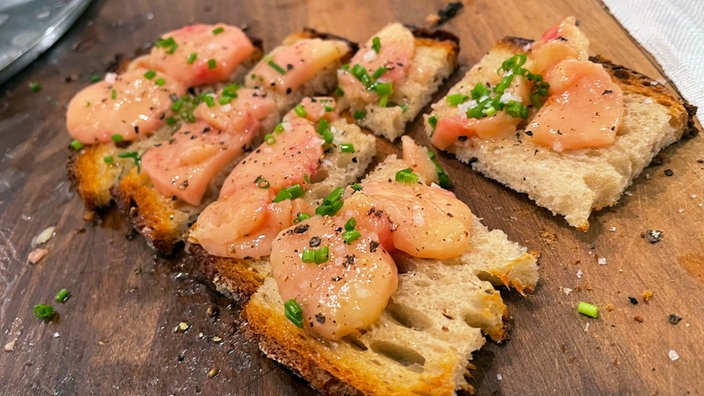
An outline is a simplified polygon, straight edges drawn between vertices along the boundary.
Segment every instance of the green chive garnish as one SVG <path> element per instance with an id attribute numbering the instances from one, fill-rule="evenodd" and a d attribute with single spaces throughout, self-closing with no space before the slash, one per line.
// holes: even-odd
<path id="1" fill-rule="evenodd" d="M 112 164 L 114 161 L 114 159 L 112 155 L 108 155 L 103 157 L 103 161 L 108 164 Z"/>
<path id="2" fill-rule="evenodd" d="M 166 82 L 164 78 L 163 78 L 160 77 L 155 80 L 155 84 L 158 86 L 163 86 Z"/>
<path id="3" fill-rule="evenodd" d="M 338 147 L 340 147 L 340 151 L 344 153 L 354 153 L 355 151 L 353 144 L 349 143 L 343 143 Z"/>
<path id="4" fill-rule="evenodd" d="M 187 63 L 189 64 L 193 64 L 197 58 L 197 53 L 191 53 L 187 58 Z"/>
<path id="5" fill-rule="evenodd" d="M 284 69 L 276 63 L 273 59 L 269 58 L 267 64 L 281 75 L 285 75 L 286 74 L 286 70 Z"/>
<path id="6" fill-rule="evenodd" d="M 264 137 L 264 142 L 269 145 L 272 145 L 276 143 L 276 138 L 271 134 L 266 134 Z"/>
<path id="7" fill-rule="evenodd" d="M 598 318 L 598 307 L 595 305 L 580 301 L 578 305 L 578 313 L 594 318 Z"/>
<path id="8" fill-rule="evenodd" d="M 261 176 L 259 176 L 255 179 L 255 183 L 257 186 L 258 187 L 262 189 L 268 189 L 270 186 L 270 182 L 265 179 Z"/>
<path id="9" fill-rule="evenodd" d="M 294 220 L 293 223 L 296 224 L 307 219 L 311 217 L 310 214 L 304 212 L 300 212 Z"/>
<path id="10" fill-rule="evenodd" d="M 117 93 L 115 89 L 112 89 L 111 93 L 111 97 L 113 100 L 116 99 L 117 95 Z"/>
<path id="11" fill-rule="evenodd" d="M 89 80 L 91 83 L 95 83 L 101 81 L 102 81 L 103 77 L 101 75 L 97 74 L 92 74 L 89 76 Z"/>
<path id="12" fill-rule="evenodd" d="M 330 112 L 334 110 L 334 107 L 329 105 L 325 105 L 324 108 L 325 112 Z"/>
<path id="13" fill-rule="evenodd" d="M 283 124 L 280 123 L 275 127 L 274 132 L 275 132 L 279 134 L 283 132 L 284 132 L 285 128 L 284 128 Z"/>
<path id="14" fill-rule="evenodd" d="M 274 203 L 280 202 L 286 200 L 292 200 L 304 196 L 304 191 L 300 185 L 301 184 L 296 184 L 291 186 L 284 188 L 280 190 L 272 201 Z"/>
<path id="15" fill-rule="evenodd" d="M 291 321 L 295 325 L 300 328 L 304 327 L 303 326 L 303 315 L 301 307 L 298 304 L 295 299 L 290 299 L 284 303 L 284 309 L 285 309 L 284 313 L 285 317 Z"/>
<path id="16" fill-rule="evenodd" d="M 33 310 L 36 317 L 42 320 L 47 320 L 51 319 L 54 315 L 54 311 L 53 306 L 46 304 L 38 304 L 36 305 L 35 305 Z"/>
<path id="17" fill-rule="evenodd" d="M 111 140 L 114 142 L 119 142 L 123 141 L 123 136 L 120 134 L 112 134 L 111 136 Z"/>
<path id="18" fill-rule="evenodd" d="M 374 51 L 374 52 L 378 54 L 380 51 L 381 45 L 379 37 L 374 37 L 372 40 L 372 48 Z"/>
<path id="19" fill-rule="evenodd" d="M 407 168 L 397 172 L 395 176 L 395 180 L 402 183 L 413 184 L 418 183 L 419 179 L 418 175 L 417 175 L 413 172 L 411 168 Z"/>
<path id="20" fill-rule="evenodd" d="M 157 73 L 153 70 L 151 69 L 144 73 L 144 77 L 150 80 L 154 78 L 155 77 Z"/>
<path id="21" fill-rule="evenodd" d="M 366 114 L 367 114 L 365 110 L 358 110 L 353 113 L 353 118 L 356 120 L 361 120 L 365 118 L 366 118 Z"/>
<path id="22" fill-rule="evenodd" d="M 345 190 L 341 187 L 337 187 L 327 196 L 323 200 L 320 206 L 317 207 L 315 213 L 322 216 L 326 215 L 331 216 L 338 212 L 341 207 L 343 206 L 342 195 Z"/>
<path id="23" fill-rule="evenodd" d="M 224 27 L 221 26 L 221 27 L 216 28 L 212 31 L 213 35 L 217 35 L 223 33 L 224 31 Z"/>
<path id="24" fill-rule="evenodd" d="M 30 82 L 29 81 L 28 86 L 31 91 L 36 93 L 40 91 L 41 89 L 41 87 L 39 83 L 37 82 Z"/>
<path id="25" fill-rule="evenodd" d="M 132 158 L 139 171 L 141 166 L 141 157 L 138 152 L 134 151 L 124 151 L 126 152 L 121 152 L 118 154 L 118 158 Z"/>
<path id="26" fill-rule="evenodd" d="M 457 94 L 449 95 L 446 98 L 447 103 L 452 106 L 457 106 L 469 100 L 469 96 L 459 93 L 461 94 Z"/>
<path id="27" fill-rule="evenodd" d="M 325 144 L 329 144 L 330 143 L 334 140 L 334 136 L 329 126 L 329 122 L 328 121 L 324 119 L 320 119 L 320 120 L 317 127 L 317 131 L 320 136 L 324 139 Z"/>
<path id="28" fill-rule="evenodd" d="M 355 183 L 351 185 L 351 188 L 355 191 L 359 191 L 363 189 L 362 185 L 359 183 Z"/>
<path id="29" fill-rule="evenodd" d="M 434 163 L 438 177 L 438 184 L 443 188 L 450 188 L 452 185 L 452 181 L 448 174 L 444 170 L 441 166 L 435 154 L 429 151 L 428 150 L 428 155 L 432 162 Z"/>
<path id="30" fill-rule="evenodd" d="M 59 302 L 63 303 L 67 301 L 70 298 L 71 294 L 69 290 L 65 288 L 61 288 L 55 297 L 56 301 Z"/>
<path id="31" fill-rule="evenodd" d="M 303 118 L 307 116 L 307 112 L 303 105 L 301 104 L 299 104 L 295 106 L 294 110 L 295 112 L 299 117 Z"/>
<path id="32" fill-rule="evenodd" d="M 70 144 L 71 148 L 77 151 L 82 149 L 84 146 L 82 143 L 77 140 L 73 140 Z"/>
<path id="33" fill-rule="evenodd" d="M 210 70 L 215 69 L 217 65 L 216 60 L 211 58 L 207 61 L 207 65 Z"/>
<path id="34" fill-rule="evenodd" d="M 438 118 L 437 120 L 437 116 L 433 115 L 427 118 L 428 124 L 433 128 L 431 129 L 435 130 L 437 124 Z"/>

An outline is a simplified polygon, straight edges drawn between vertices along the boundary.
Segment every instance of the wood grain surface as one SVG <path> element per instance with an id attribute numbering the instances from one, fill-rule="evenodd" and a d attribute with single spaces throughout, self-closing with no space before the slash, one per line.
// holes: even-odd
<path id="1" fill-rule="evenodd" d="M 196 22 L 224 22 L 248 28 L 251 35 L 262 39 L 269 50 L 287 34 L 306 26 L 363 41 L 388 22 L 395 21 L 423 26 L 426 15 L 440 8 L 444 2 L 314 0 L 260 1 L 112 1 L 95 1 L 77 23 L 54 47 L 0 88 L 0 344 L 12 351 L 0 352 L 0 393 L 25 395 L 124 394 L 178 394 L 294 395 L 314 393 L 306 384 L 264 357 L 241 334 L 239 308 L 197 281 L 189 265 L 178 258 L 160 259 L 126 228 L 124 217 L 110 210 L 96 224 L 84 221 L 83 204 L 71 189 L 64 167 L 70 140 L 65 129 L 65 106 L 75 92 L 86 85 L 92 72 L 102 74 L 116 58 L 129 56 L 168 30 Z M 512 314 L 512 339 L 504 345 L 488 344 L 474 356 L 476 394 L 562 394 L 700 394 L 704 388 L 704 174 L 704 144 L 701 134 L 666 149 L 657 165 L 649 166 L 617 206 L 594 214 L 588 234 L 569 228 L 563 220 L 532 204 L 528 199 L 474 173 L 450 157 L 440 154 L 441 163 L 456 182 L 456 192 L 490 228 L 502 228 L 510 238 L 540 252 L 541 281 L 535 293 L 525 298 L 502 291 Z M 537 38 L 542 31 L 569 14 L 577 16 L 591 42 L 591 51 L 661 80 L 665 77 L 597 0 L 502 1 L 466 0 L 463 12 L 443 27 L 461 37 L 460 67 L 455 80 L 504 35 Z M 56 226 L 56 236 L 45 245 L 49 255 L 35 266 L 27 262 L 33 238 L 48 226 Z M 49 323 L 38 320 L 31 310 L 36 303 L 52 303 L 59 315 Z M 601 308 L 598 320 L 576 314 L 578 301 L 592 302 Z M 662 230 L 661 242 L 650 245 L 640 234 L 649 229 Z M 73 295 L 65 304 L 52 301 L 57 291 L 65 286 Z M 418 120 L 408 127 L 410 135 L 427 144 Z M 669 324 L 668 316 L 674 313 L 683 318 L 678 324 Z M 640 295 L 647 289 L 655 293 L 648 304 Z M 37 94 L 27 88 L 33 80 L 42 86 Z M 175 330 L 181 321 L 189 325 L 186 331 Z M 673 361 L 667 355 L 672 349 L 680 358 Z M 399 147 L 381 145 L 392 152 Z"/>

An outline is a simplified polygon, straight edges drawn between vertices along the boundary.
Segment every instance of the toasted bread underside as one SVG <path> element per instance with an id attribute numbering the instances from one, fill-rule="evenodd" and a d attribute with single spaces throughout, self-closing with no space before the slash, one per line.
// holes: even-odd
<path id="1" fill-rule="evenodd" d="M 500 295 L 489 282 L 480 279 L 479 275 L 487 274 L 498 283 L 512 285 L 524 291 L 533 290 L 538 280 L 536 256 L 508 239 L 504 233 L 498 230 L 490 231 L 474 218 L 471 229 L 471 238 L 467 252 L 461 258 L 445 261 L 415 259 L 404 255 L 395 255 L 399 268 L 399 286 L 381 317 L 372 327 L 354 337 L 349 336 L 340 342 L 320 340 L 293 325 L 283 315 L 284 307 L 272 276 L 266 278 L 263 285 L 251 298 L 243 310 L 249 332 L 258 340 L 260 348 L 267 356 L 280 362 L 309 381 L 312 386 L 326 394 L 393 394 L 448 395 L 458 390 L 472 390 L 467 381 L 472 353 L 485 343 L 484 334 L 499 342 L 507 336 L 506 318 L 508 313 Z M 400 160 L 389 158 L 369 177 L 387 178 L 407 165 Z"/>
<path id="2" fill-rule="evenodd" d="M 595 149 L 583 149 L 558 152 L 531 142 L 522 131 L 508 138 L 494 141 L 487 141 L 474 137 L 454 143 L 447 150 L 455 154 L 460 161 L 471 164 L 473 169 L 519 192 L 525 193 L 540 206 L 547 208 L 554 214 L 562 215 L 569 225 L 585 231 L 589 228 L 588 219 L 592 211 L 615 205 L 626 189 L 651 161 L 659 151 L 678 140 L 691 128 L 692 108 L 661 84 L 636 72 L 611 63 L 600 57 L 591 59 L 603 65 L 623 91 L 625 108 L 624 117 L 615 141 L 611 146 Z M 505 58 L 524 51 L 527 40 L 512 38 L 503 40 L 481 59 L 449 93 L 455 93 L 461 85 L 472 87 L 478 80 L 479 68 L 497 69 Z M 432 132 L 426 125 L 426 132 Z"/>
<path id="3" fill-rule="evenodd" d="M 334 189 L 339 186 L 345 186 L 356 181 L 364 174 L 376 153 L 374 137 L 361 131 L 360 128 L 341 119 L 331 123 L 331 130 L 334 136 L 333 145 L 326 151 L 321 163 L 320 171 L 315 176 L 304 197 L 311 203 L 315 203 L 325 197 Z M 196 244 L 189 244 L 188 249 L 195 257 L 206 279 L 220 292 L 238 301 L 245 301 L 260 287 L 264 280 L 271 273 L 271 267 L 267 259 L 252 259 L 242 260 L 209 255 L 203 248 Z M 342 143 L 348 143 L 353 145 L 355 153 L 342 153 L 337 146 Z"/>
<path id="4" fill-rule="evenodd" d="M 366 117 L 358 120 L 358 124 L 391 141 L 395 140 L 405 133 L 405 125 L 414 119 L 431 100 L 433 95 L 456 68 L 459 49 L 459 41 L 454 35 L 441 31 L 430 33 L 426 31 L 417 29 L 411 29 L 415 37 L 415 49 L 408 75 L 394 84 L 395 91 L 389 100 L 398 106 L 381 107 L 375 102 L 365 106 Z M 352 113 L 363 109 L 351 108 Z M 405 103 L 405 111 L 400 105 Z"/>

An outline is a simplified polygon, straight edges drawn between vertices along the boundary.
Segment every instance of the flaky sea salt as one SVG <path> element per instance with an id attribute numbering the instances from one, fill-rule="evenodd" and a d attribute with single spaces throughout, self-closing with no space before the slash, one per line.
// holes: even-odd
<path id="1" fill-rule="evenodd" d="M 679 355 L 675 350 L 671 349 L 668 352 L 668 356 L 671 361 L 675 361 L 679 359 L 680 356 Z"/>
<path id="2" fill-rule="evenodd" d="M 606 265 L 607 263 L 607 259 L 604 257 L 599 257 L 597 260 L 598 264 L 601 265 Z"/>
<path id="3" fill-rule="evenodd" d="M 577 278 L 580 279 L 581 279 L 583 275 L 583 271 L 581 269 L 577 271 L 576 274 Z"/>
<path id="4" fill-rule="evenodd" d="M 502 374 L 498 373 L 497 374 L 496 376 L 498 381 L 501 381 L 503 379 Z"/>

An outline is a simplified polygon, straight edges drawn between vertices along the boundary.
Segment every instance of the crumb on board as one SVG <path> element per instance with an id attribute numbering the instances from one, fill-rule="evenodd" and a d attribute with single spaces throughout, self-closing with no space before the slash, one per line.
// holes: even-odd
<path id="1" fill-rule="evenodd" d="M 674 349 L 670 349 L 668 352 L 668 356 L 671 361 L 675 361 L 679 359 L 680 356 L 679 355 Z"/>
<path id="2" fill-rule="evenodd" d="M 644 291 L 643 290 L 642 296 L 643 300 L 645 303 L 649 303 L 652 298 L 654 294 L 654 293 L 652 290 L 648 289 Z"/>
<path id="3" fill-rule="evenodd" d="M 642 316 L 638 315 L 634 316 L 633 319 L 637 322 L 641 323 L 644 322 L 644 318 Z"/>
<path id="4" fill-rule="evenodd" d="M 610 303 L 607 303 L 605 307 L 605 308 L 607 312 L 611 312 L 615 310 L 615 308 L 614 304 Z"/>
<path id="5" fill-rule="evenodd" d="M 442 8 L 436 12 L 428 15 L 425 19 L 426 23 L 434 27 L 440 26 L 454 17 L 461 11 L 464 6 L 463 2 L 451 2 L 446 5 Z"/>
<path id="6" fill-rule="evenodd" d="M 663 233 L 662 231 L 653 229 L 649 229 L 642 233 L 641 237 L 646 239 L 649 243 L 654 244 L 658 242 L 662 239 Z"/>
<path id="7" fill-rule="evenodd" d="M 29 263 L 33 264 L 37 264 L 47 256 L 49 252 L 47 249 L 43 248 L 36 248 L 30 252 L 27 259 Z"/>
<path id="8" fill-rule="evenodd" d="M 557 235 L 554 233 L 550 232 L 546 230 L 540 230 L 538 234 L 544 244 L 551 248 L 555 247 L 557 243 Z"/>

